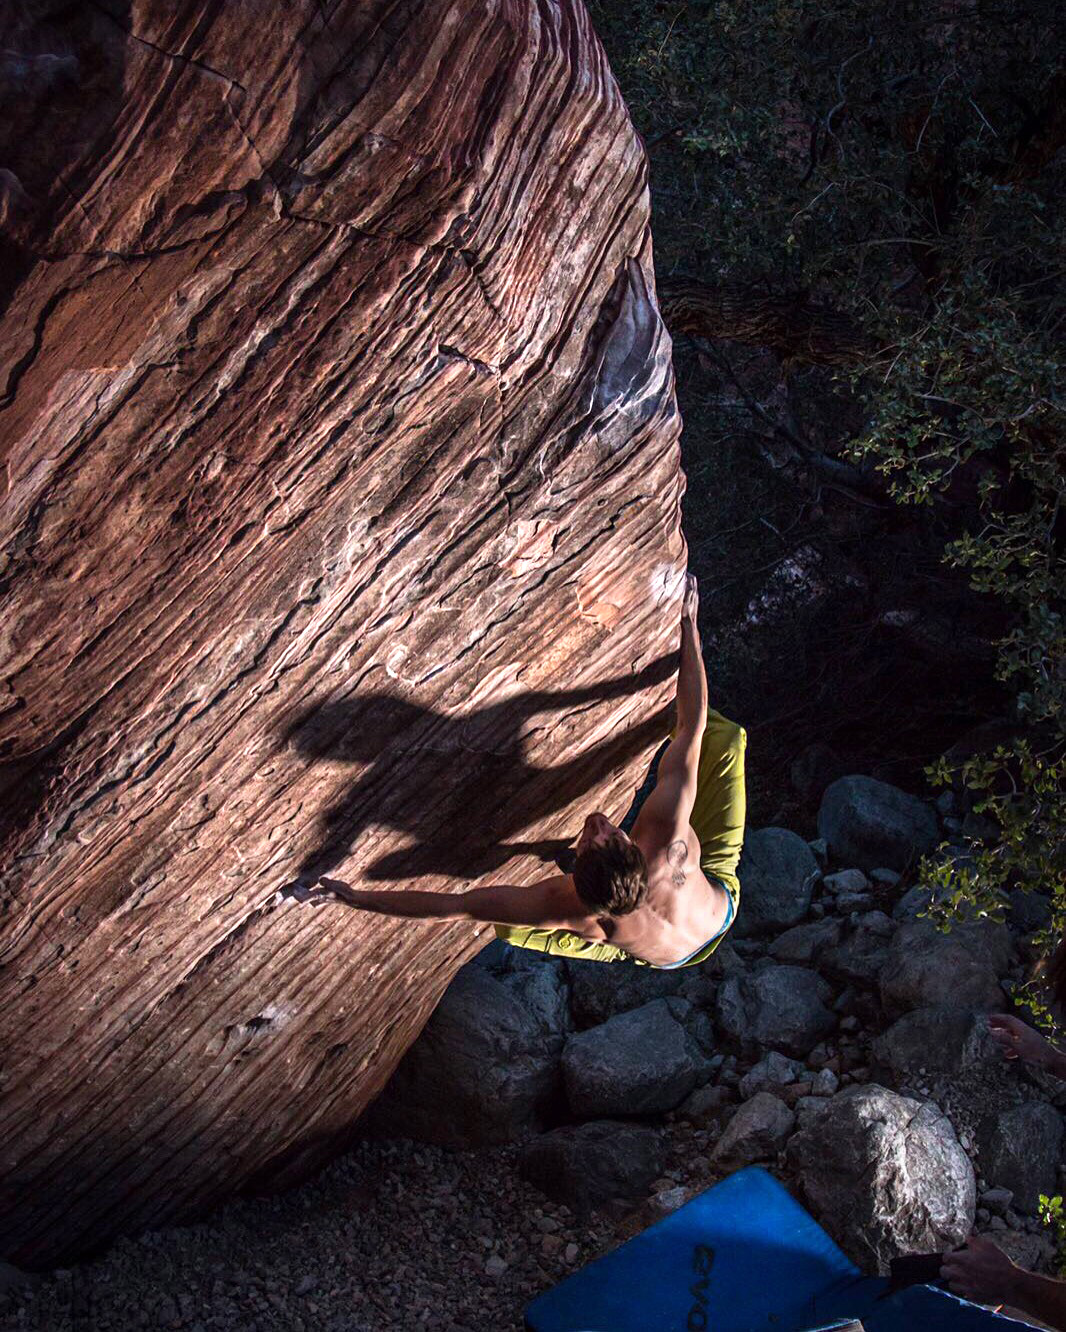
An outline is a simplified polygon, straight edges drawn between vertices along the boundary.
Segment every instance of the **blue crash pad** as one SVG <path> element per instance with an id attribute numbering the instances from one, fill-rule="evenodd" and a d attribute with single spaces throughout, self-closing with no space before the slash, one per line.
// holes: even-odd
<path id="1" fill-rule="evenodd" d="M 753 1167 L 730 1176 L 614 1251 L 593 1262 L 531 1303 L 525 1312 L 528 1332 L 712 1332 L 806 1332 L 847 1318 L 860 1319 L 868 1332 L 1003 1332 L 1028 1326 L 928 1286 L 915 1286 L 879 1301 L 887 1280 L 865 1277 L 812 1218 L 766 1171 Z"/>

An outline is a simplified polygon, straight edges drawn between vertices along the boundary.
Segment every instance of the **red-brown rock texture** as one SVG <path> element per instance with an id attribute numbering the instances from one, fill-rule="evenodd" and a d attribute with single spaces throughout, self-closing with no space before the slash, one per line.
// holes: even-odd
<path id="1" fill-rule="evenodd" d="M 277 897 L 302 869 L 330 869 L 350 880 L 454 888 L 478 879 L 530 882 L 591 807 L 620 815 L 664 723 L 685 558 L 670 343 L 655 307 L 645 157 L 579 0 L 291 0 L 191 0 L 62 6 L 31 0 L 0 18 L 0 868 L 0 1254 L 28 1266 L 70 1257 L 147 1223 L 190 1216 L 238 1188 L 294 1178 L 334 1151 L 416 1034 L 456 966 L 484 942 L 472 926 L 410 923 Z"/>

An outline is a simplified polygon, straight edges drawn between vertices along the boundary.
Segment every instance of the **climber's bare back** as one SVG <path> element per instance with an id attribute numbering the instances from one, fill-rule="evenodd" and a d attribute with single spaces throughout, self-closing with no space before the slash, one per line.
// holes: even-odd
<path id="1" fill-rule="evenodd" d="M 728 895 L 720 885 L 708 879 L 699 867 L 700 843 L 690 824 L 662 817 L 662 811 L 647 807 L 653 803 L 650 798 L 633 826 L 630 837 L 643 853 L 649 870 L 647 895 L 641 905 L 627 915 L 593 919 L 574 931 L 587 938 L 606 941 L 656 966 L 670 965 L 693 953 L 720 930 L 728 916 Z"/>

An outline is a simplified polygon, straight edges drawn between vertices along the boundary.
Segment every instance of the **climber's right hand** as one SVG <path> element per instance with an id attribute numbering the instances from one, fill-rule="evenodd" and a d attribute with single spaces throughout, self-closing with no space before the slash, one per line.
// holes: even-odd
<path id="1" fill-rule="evenodd" d="M 281 889 L 279 895 L 280 900 L 290 899 L 301 903 L 308 902 L 315 907 L 331 900 L 335 900 L 335 894 L 327 888 L 319 887 L 319 880 L 310 875 L 302 875 Z"/>
<path id="2" fill-rule="evenodd" d="M 353 905 L 361 905 L 361 900 L 358 893 L 347 882 L 322 876 L 318 880 L 319 887 L 317 891 L 321 893 L 324 899 L 341 901 Z"/>
<path id="3" fill-rule="evenodd" d="M 696 626 L 699 604 L 699 596 L 697 579 L 692 573 L 686 574 L 682 608 L 682 623 L 689 622 Z"/>

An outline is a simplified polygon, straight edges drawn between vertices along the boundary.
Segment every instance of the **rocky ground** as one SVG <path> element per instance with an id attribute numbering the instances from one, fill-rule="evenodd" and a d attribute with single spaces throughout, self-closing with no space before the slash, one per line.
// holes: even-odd
<path id="1" fill-rule="evenodd" d="M 673 972 L 550 959 L 493 944 L 459 974 L 367 1122 L 372 1136 L 307 1186 L 284 1195 L 235 1203 L 201 1224 L 123 1240 L 97 1261 L 24 1283 L 12 1272 L 0 1301 L 0 1327 L 14 1329 L 285 1329 L 343 1332 L 518 1329 L 527 1300 L 736 1168 L 758 1161 L 778 1173 L 861 1266 L 876 1271 L 895 1253 L 947 1249 L 975 1228 L 992 1236 L 1022 1265 L 1050 1271 L 1055 1249 L 1036 1214 L 1039 1194 L 1063 1190 L 1065 1086 L 1031 1069 L 1006 1064 L 988 1035 L 985 1012 L 1009 1006 L 1009 988 L 1023 976 L 1046 905 L 1038 894 L 1016 895 L 1007 923 L 969 922 L 942 935 L 921 914 L 927 898 L 912 882 L 915 855 L 977 827 L 957 795 L 930 804 L 867 777 L 847 777 L 828 785 L 812 843 L 783 828 L 750 829 L 742 862 L 743 912 L 728 942 L 702 967 Z"/>
<path id="2" fill-rule="evenodd" d="M 99 1261 L 44 1275 L 34 1285 L 14 1284 L 0 1299 L 0 1328 L 41 1332 L 124 1332 L 128 1329 L 238 1329 L 242 1332 L 401 1332 L 474 1332 L 521 1329 L 524 1304 L 596 1255 L 616 1246 L 721 1174 L 709 1159 L 716 1132 L 678 1118 L 658 1136 L 658 1172 L 643 1203 L 577 1218 L 568 1207 L 551 1201 L 517 1175 L 519 1148 L 512 1146 L 459 1151 L 405 1141 L 369 1142 L 328 1168 L 309 1184 L 286 1195 L 231 1204 L 200 1225 L 149 1232 L 117 1243 Z"/>

